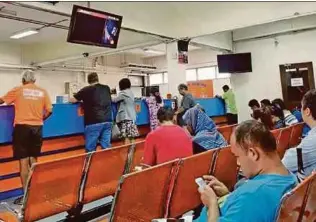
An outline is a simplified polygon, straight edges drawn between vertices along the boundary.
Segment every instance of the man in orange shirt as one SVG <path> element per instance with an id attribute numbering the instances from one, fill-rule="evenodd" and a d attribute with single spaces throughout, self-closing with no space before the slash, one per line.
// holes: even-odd
<path id="1" fill-rule="evenodd" d="M 42 132 L 43 120 L 47 119 L 52 113 L 52 105 L 47 91 L 35 85 L 35 80 L 34 71 L 28 70 L 23 73 L 22 81 L 23 85 L 15 88 L 8 92 L 4 97 L 0 98 L 0 104 L 6 103 L 7 104 L 14 104 L 15 110 L 15 115 L 13 137 L 13 148 L 14 158 L 19 159 L 20 167 L 20 175 L 23 188 L 25 189 L 30 168 L 36 161 L 41 152 L 42 142 Z M 21 204 L 23 198 L 19 198 L 14 202 L 17 204 Z"/>

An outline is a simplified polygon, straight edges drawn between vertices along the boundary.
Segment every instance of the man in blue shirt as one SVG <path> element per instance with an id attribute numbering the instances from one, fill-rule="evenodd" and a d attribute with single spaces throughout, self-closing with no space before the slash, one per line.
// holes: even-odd
<path id="1" fill-rule="evenodd" d="M 306 137 L 302 140 L 298 147 L 302 149 L 303 166 L 303 170 L 306 176 L 311 175 L 312 171 L 316 169 L 316 90 L 309 90 L 304 96 L 302 100 L 302 107 L 301 111 L 303 120 L 311 129 L 308 133 Z M 297 173 L 298 169 L 297 162 L 297 153 L 296 148 L 292 148 L 287 151 L 284 156 L 282 161 L 289 170 L 294 173 Z"/>
<path id="2" fill-rule="evenodd" d="M 225 185 L 212 176 L 205 176 L 204 179 L 209 183 L 198 191 L 201 193 L 201 199 L 206 208 L 204 208 L 198 221 L 203 222 L 213 222 L 217 221 L 226 222 L 268 222 L 275 221 L 282 196 L 287 192 L 294 188 L 297 182 L 295 177 L 285 168 L 280 159 L 276 149 L 276 142 L 270 131 L 261 123 L 255 120 L 250 120 L 244 122 L 239 125 L 233 134 L 231 140 L 231 151 L 236 156 L 242 171 L 242 172 L 249 179 L 230 194 Z M 220 208 L 218 206 L 218 198 L 229 195 Z"/>

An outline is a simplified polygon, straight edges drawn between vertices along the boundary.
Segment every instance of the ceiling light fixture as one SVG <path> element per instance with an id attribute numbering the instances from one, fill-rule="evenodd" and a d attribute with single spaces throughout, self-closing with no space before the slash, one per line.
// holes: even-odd
<path id="1" fill-rule="evenodd" d="M 9 37 L 12 39 L 18 39 L 22 38 L 35 34 L 39 33 L 40 32 L 36 29 L 26 29 L 15 33 L 11 36 Z"/>
<path id="2" fill-rule="evenodd" d="M 162 54 L 166 54 L 162 51 L 151 49 L 146 48 L 144 49 L 143 49 L 145 53 L 151 54 L 164 55 Z"/>

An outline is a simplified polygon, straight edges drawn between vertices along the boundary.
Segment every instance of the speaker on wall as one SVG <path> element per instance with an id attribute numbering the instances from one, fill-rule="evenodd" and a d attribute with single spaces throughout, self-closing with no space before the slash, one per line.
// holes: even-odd
<path id="1" fill-rule="evenodd" d="M 188 62 L 188 48 L 190 39 L 186 40 L 180 40 L 177 42 L 178 48 L 178 63 L 183 64 L 187 64 Z"/>

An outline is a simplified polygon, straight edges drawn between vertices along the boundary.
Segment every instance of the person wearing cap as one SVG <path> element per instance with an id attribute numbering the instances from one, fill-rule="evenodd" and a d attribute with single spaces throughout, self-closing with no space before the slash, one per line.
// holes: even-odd
<path id="1" fill-rule="evenodd" d="M 35 84 L 36 81 L 35 74 L 32 70 L 26 70 L 23 74 L 22 81 L 22 85 L 14 88 L 11 90 L 4 96 L 0 98 L 0 105 L 4 103 L 8 105 L 13 104 L 15 111 L 13 138 L 13 150 L 14 158 L 19 160 L 20 168 L 20 176 L 23 187 L 25 190 L 30 168 L 36 161 L 41 152 L 42 142 L 42 135 L 43 121 L 49 117 L 52 113 L 52 103 L 46 90 L 40 87 Z M 17 204 L 22 204 L 22 198 L 20 197 L 14 202 Z"/>

